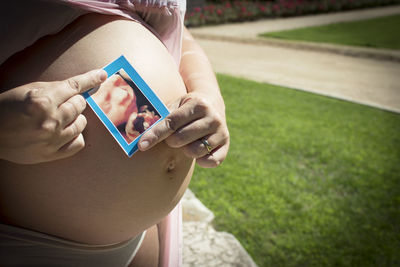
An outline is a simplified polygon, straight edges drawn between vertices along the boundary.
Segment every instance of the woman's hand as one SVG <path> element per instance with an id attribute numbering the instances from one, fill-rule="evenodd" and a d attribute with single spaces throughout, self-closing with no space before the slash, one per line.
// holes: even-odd
<path id="1" fill-rule="evenodd" d="M 229 146 L 229 134 L 225 119 L 224 108 L 213 103 L 206 95 L 196 92 L 186 94 L 169 107 L 173 111 L 162 121 L 154 126 L 141 137 L 139 144 L 139 149 L 144 152 L 163 140 L 171 147 L 176 148 L 183 148 L 184 153 L 189 157 L 196 158 L 199 165 L 203 167 L 214 167 L 219 165 L 225 158 L 227 154 Z M 212 148 L 210 154 L 204 143 L 205 139 Z"/>
<path id="2" fill-rule="evenodd" d="M 83 148 L 85 144 L 82 134 L 87 122 L 82 113 L 86 106 L 86 101 L 80 94 L 102 83 L 107 77 L 106 71 L 96 70 L 62 81 L 50 82 L 35 82 L 15 88 L 0 94 L 0 158 L 20 164 L 31 164 L 55 160 L 71 156 Z"/>

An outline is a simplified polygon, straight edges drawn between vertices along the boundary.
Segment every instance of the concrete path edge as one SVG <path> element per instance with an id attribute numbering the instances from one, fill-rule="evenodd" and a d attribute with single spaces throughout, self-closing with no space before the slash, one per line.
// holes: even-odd
<path id="1" fill-rule="evenodd" d="M 247 44 L 275 46 L 296 49 L 330 53 L 348 56 L 367 58 L 378 60 L 382 60 L 400 62 L 400 51 L 384 49 L 365 48 L 342 45 L 337 45 L 320 43 L 306 42 L 305 41 L 281 40 L 273 38 L 259 37 L 252 37 L 254 38 L 245 37 L 219 36 L 211 34 L 197 33 L 192 33 L 195 38 L 200 39 L 231 42 Z"/>

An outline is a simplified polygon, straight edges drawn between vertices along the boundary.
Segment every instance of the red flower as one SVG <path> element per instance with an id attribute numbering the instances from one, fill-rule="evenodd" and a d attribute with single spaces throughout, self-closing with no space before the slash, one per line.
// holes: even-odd
<path id="1" fill-rule="evenodd" d="M 201 12 L 201 7 L 196 7 L 195 6 L 194 11 L 198 13 Z"/>
<path id="2" fill-rule="evenodd" d="M 221 9 L 217 9 L 216 12 L 218 15 L 222 15 L 223 11 Z"/>

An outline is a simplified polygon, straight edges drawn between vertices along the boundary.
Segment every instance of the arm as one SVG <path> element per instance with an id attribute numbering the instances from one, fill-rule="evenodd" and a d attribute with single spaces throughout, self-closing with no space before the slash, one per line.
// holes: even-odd
<path id="1" fill-rule="evenodd" d="M 180 72 L 187 89 L 188 93 L 195 92 L 201 93 L 208 96 L 219 110 L 222 116 L 225 116 L 225 105 L 220 92 L 220 89 L 210 63 L 202 48 L 196 42 L 188 30 L 184 27 L 183 35 L 182 50 L 182 54 L 180 66 Z"/>
<path id="2" fill-rule="evenodd" d="M 139 149 L 144 151 L 152 147 L 163 140 L 171 147 L 178 148 L 182 148 L 184 153 L 188 156 L 196 159 L 197 163 L 201 166 L 206 167 L 214 167 L 219 165 L 226 157 L 229 146 L 229 134 L 226 122 L 225 113 L 225 107 L 216 78 L 209 62 L 204 52 L 196 42 L 188 31 L 184 28 L 182 51 L 182 57 L 180 67 L 180 72 L 187 89 L 187 94 L 174 102 L 170 107 L 172 111 L 163 121 L 156 125 L 143 135 L 139 144 Z M 203 141 L 205 138 L 211 146 L 212 152 L 208 153 Z"/>

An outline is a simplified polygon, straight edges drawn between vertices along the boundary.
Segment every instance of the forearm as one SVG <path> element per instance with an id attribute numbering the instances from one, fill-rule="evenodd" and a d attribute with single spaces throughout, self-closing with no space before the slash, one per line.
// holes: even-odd
<path id="1" fill-rule="evenodd" d="M 208 96 L 211 101 L 219 107 L 223 117 L 225 114 L 225 107 L 215 75 L 210 63 L 204 51 L 196 42 L 188 30 L 185 27 L 183 33 L 182 52 L 182 56 L 180 64 L 180 72 L 187 89 L 188 93 L 198 92 Z"/>

